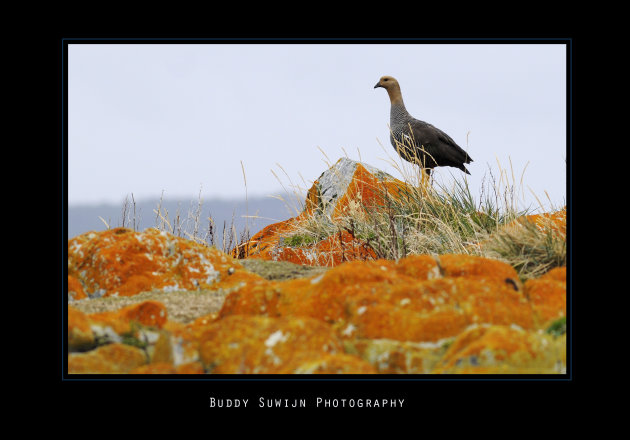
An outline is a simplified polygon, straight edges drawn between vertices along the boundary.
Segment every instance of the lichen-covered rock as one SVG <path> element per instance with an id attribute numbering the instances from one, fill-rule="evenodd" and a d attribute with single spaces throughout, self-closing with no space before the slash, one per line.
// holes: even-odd
<path id="1" fill-rule="evenodd" d="M 117 343 L 107 344 L 85 353 L 70 353 L 68 357 L 68 374 L 113 374 L 128 373 L 135 368 L 147 363 L 148 359 L 144 351 L 136 347 L 124 344 Z"/>
<path id="2" fill-rule="evenodd" d="M 103 346 L 107 344 L 122 344 L 142 349 L 150 363 L 168 363 L 174 367 L 198 361 L 199 357 L 197 340 L 202 330 L 191 331 L 189 326 L 177 322 L 167 321 L 166 309 L 162 303 L 155 301 L 145 301 L 138 304 L 134 304 L 115 311 L 89 314 L 85 314 L 70 306 L 68 312 L 68 342 L 70 351 L 85 351 L 99 345 Z"/>
<path id="3" fill-rule="evenodd" d="M 346 354 L 325 354 L 321 356 L 319 355 L 312 360 L 303 363 L 292 371 L 293 374 L 374 374 L 378 372 L 371 364 L 355 356 Z"/>
<path id="4" fill-rule="evenodd" d="M 460 334 L 450 346 L 440 362 L 433 372 L 438 373 L 516 373 L 561 373 L 566 368 L 563 362 L 566 346 L 562 341 L 540 331 L 527 331 L 516 326 L 502 326 L 483 325 L 472 326 Z"/>
<path id="5" fill-rule="evenodd" d="M 88 297 L 83 288 L 80 282 L 76 277 L 72 276 L 68 276 L 68 301 L 74 301 L 84 299 Z"/>
<path id="6" fill-rule="evenodd" d="M 89 320 L 85 314 L 78 310 L 70 306 L 68 308 L 68 343 L 69 351 L 80 351 L 94 347 L 95 339 Z"/>
<path id="7" fill-rule="evenodd" d="M 217 374 L 232 374 L 236 373 L 257 374 L 291 373 L 308 362 L 312 362 L 327 354 L 343 354 L 343 346 L 331 326 L 314 319 L 291 317 L 273 318 L 257 316 L 244 316 L 236 315 L 212 322 L 200 339 L 200 349 L 201 359 L 206 371 Z"/>
<path id="8" fill-rule="evenodd" d="M 386 196 L 398 197 L 408 188 L 405 183 L 371 166 L 345 158 L 341 158 L 315 181 L 307 194 L 304 212 L 291 219 L 270 225 L 258 233 L 248 242 L 235 249 L 233 255 L 238 258 L 250 257 L 281 261 L 288 261 L 300 264 L 332 267 L 347 261 L 377 259 L 376 253 L 366 243 L 354 236 L 352 232 L 339 226 L 336 231 L 318 242 L 299 246 L 286 245 L 284 238 L 294 233 L 299 234 L 301 224 L 308 219 L 318 218 L 323 222 L 330 222 L 334 223 L 344 216 L 369 211 L 385 205 Z"/>
<path id="9" fill-rule="evenodd" d="M 124 228 L 117 228 L 100 232 L 90 232 L 76 237 L 68 241 L 68 275 L 78 279 L 89 297 L 114 296 L 130 296 L 145 291 L 160 289 L 165 291 L 174 290 L 190 290 L 222 287 L 229 288 L 260 277 L 247 271 L 237 262 L 227 255 L 217 250 L 152 228 L 139 232 Z"/>
<path id="10" fill-rule="evenodd" d="M 226 255 L 156 231 L 141 233 L 121 229 L 84 235 L 69 241 L 69 300 L 75 300 L 68 308 L 68 370 L 70 374 L 113 373 L 152 374 L 410 374 L 450 373 L 465 374 L 512 373 L 564 373 L 566 366 L 566 268 L 556 268 L 522 285 L 514 268 L 497 260 L 468 255 L 414 255 L 394 261 L 376 259 L 348 261 L 306 276 L 266 279 L 250 272 Z M 94 299 L 100 295 L 134 295 L 145 288 L 162 289 L 159 295 L 174 295 L 173 286 L 195 289 L 207 283 L 227 296 L 220 310 L 201 307 L 185 321 L 170 320 L 164 303 L 148 297 Z M 322 195 L 312 191 L 309 196 L 313 209 L 327 210 L 332 202 L 336 204 L 328 214 L 335 216 L 341 199 L 330 197 L 329 204 L 317 202 Z M 84 313 L 77 309 L 94 301 L 121 303 L 116 308 L 98 308 L 99 313 Z M 351 181 L 348 186 L 363 194 L 366 190 Z"/>
<path id="11" fill-rule="evenodd" d="M 561 266 L 563 267 L 557 267 L 552 269 L 540 277 L 539 279 L 546 279 L 558 281 L 566 284 L 566 280 L 567 276 L 566 271 L 566 266 Z"/>
<path id="12" fill-rule="evenodd" d="M 346 230 L 343 230 L 338 233 L 331 235 L 327 238 L 308 246 L 300 247 L 283 246 L 279 245 L 275 246 L 269 256 L 275 261 L 286 261 L 298 264 L 313 266 L 324 266 L 333 267 L 347 261 L 360 260 L 358 261 L 372 260 L 377 258 L 376 253 L 364 242 L 358 239 Z"/>
<path id="13" fill-rule="evenodd" d="M 138 304 L 134 304 L 115 311 L 96 313 L 88 315 L 93 327 L 110 327 L 113 331 L 119 335 L 123 335 L 132 331 L 132 326 L 133 322 L 146 326 L 161 328 L 167 320 L 167 312 L 166 308 L 161 302 L 155 301 L 145 301 Z"/>
<path id="14" fill-rule="evenodd" d="M 545 326 L 551 321 L 566 316 L 566 268 L 556 268 L 537 279 L 530 279 L 525 283 L 524 292 L 528 299 L 541 327 Z"/>
<path id="15" fill-rule="evenodd" d="M 436 343 L 418 343 L 385 339 L 356 339 L 346 341 L 346 351 L 356 354 L 375 367 L 379 374 L 428 374 L 441 358 L 448 345 L 448 340 Z"/>
<path id="16" fill-rule="evenodd" d="M 493 279 L 509 284 L 516 290 L 520 290 L 521 286 L 518 275 L 515 269 L 507 263 L 497 260 L 472 255 L 452 254 L 445 254 L 437 257 L 444 277 L 475 277 Z"/>
<path id="17" fill-rule="evenodd" d="M 414 256 L 397 262 L 381 260 L 366 262 L 349 262 L 331 269 L 324 274 L 311 278 L 279 283 L 270 282 L 253 284 L 228 294 L 218 318 L 241 314 L 269 316 L 303 316 L 334 324 L 342 337 L 379 339 L 383 338 L 401 341 L 432 342 L 455 336 L 472 323 L 514 324 L 531 329 L 535 324 L 531 307 L 524 295 L 515 289 L 513 283 L 505 283 L 505 275 L 515 275 L 504 266 L 479 257 L 466 258 L 461 267 L 470 269 L 447 269 L 448 277 L 442 278 L 436 262 L 431 257 L 425 258 Z M 454 266 L 448 261 L 446 268 Z M 494 272 L 487 267 L 496 268 Z"/>
<path id="18" fill-rule="evenodd" d="M 177 366 L 169 363 L 164 362 L 160 363 L 155 363 L 139 366 L 129 371 L 129 374 L 203 374 L 205 373 L 201 364 L 197 362 L 193 362 Z"/>

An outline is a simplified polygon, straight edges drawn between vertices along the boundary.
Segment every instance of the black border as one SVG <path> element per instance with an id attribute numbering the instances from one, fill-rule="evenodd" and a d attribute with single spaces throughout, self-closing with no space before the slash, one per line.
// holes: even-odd
<path id="1" fill-rule="evenodd" d="M 419 385 L 426 391 L 438 388 L 441 392 L 466 383 L 480 383 L 495 390 L 497 386 L 510 382 L 528 387 L 534 383 L 570 383 L 574 382 L 573 349 L 573 309 L 572 220 L 573 118 L 573 38 L 564 36 L 556 37 L 520 37 L 498 38 L 492 37 L 454 38 L 450 37 L 432 38 L 392 37 L 387 38 L 359 37 L 302 37 L 296 38 L 274 37 L 211 37 L 207 38 L 185 37 L 83 37 L 63 36 L 57 39 L 58 51 L 58 136 L 60 148 L 61 228 L 61 338 L 58 343 L 61 361 L 58 365 L 58 379 L 67 390 L 70 386 L 76 392 L 88 384 L 102 392 L 132 388 L 139 388 L 149 395 L 160 392 L 161 386 L 172 390 L 176 383 L 181 393 L 191 393 L 194 397 L 188 402 L 198 408 L 207 408 L 209 396 L 232 398 L 250 398 L 256 402 L 258 397 L 301 398 L 312 400 L 316 396 L 339 398 L 403 398 L 412 394 Z M 485 44 L 564 44 L 566 48 L 566 81 L 567 197 L 567 371 L 565 375 L 377 375 L 346 375 L 342 376 L 326 375 L 306 378 L 301 376 L 277 375 L 244 376 L 230 375 L 213 376 L 163 375 L 67 375 L 67 201 L 68 112 L 67 105 L 68 75 L 68 44 L 136 44 L 310 44 Z M 413 399 L 406 398 L 408 405 L 414 406 Z M 259 411 L 274 411 L 266 408 Z M 279 395 L 278 389 L 285 389 Z M 252 385 L 257 385 L 254 393 Z"/>

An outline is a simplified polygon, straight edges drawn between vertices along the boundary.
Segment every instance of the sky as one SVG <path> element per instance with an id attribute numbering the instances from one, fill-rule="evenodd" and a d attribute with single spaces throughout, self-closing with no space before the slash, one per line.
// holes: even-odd
<path id="1" fill-rule="evenodd" d="M 398 78 L 407 110 L 413 117 L 430 123 L 448 133 L 473 159 L 466 178 L 474 196 L 478 196 L 492 173 L 496 177 L 505 169 L 508 180 L 516 182 L 522 204 L 562 207 L 566 202 L 566 46 L 556 44 L 208 44 L 69 44 L 68 57 L 68 205 L 109 203 L 118 204 L 133 193 L 136 200 L 161 197 L 192 199 L 233 198 L 277 195 L 287 197 L 298 187 L 305 190 L 336 160 L 346 155 L 401 178 L 400 172 L 390 163 L 395 153 L 389 141 L 389 100 L 385 89 L 373 87 L 383 74 Z M 464 180 L 463 172 L 446 166 L 433 172 L 438 183 L 449 187 L 454 179 Z"/>

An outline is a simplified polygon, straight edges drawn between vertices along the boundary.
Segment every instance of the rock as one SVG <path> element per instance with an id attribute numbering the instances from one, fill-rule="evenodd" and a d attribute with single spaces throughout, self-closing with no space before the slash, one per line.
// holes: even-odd
<path id="1" fill-rule="evenodd" d="M 346 354 L 325 354 L 310 361 L 305 362 L 292 371 L 293 374 L 372 374 L 377 373 L 376 369 L 369 363 L 355 356 Z"/>
<path id="2" fill-rule="evenodd" d="M 396 196 L 407 188 L 406 184 L 386 173 L 368 165 L 345 158 L 341 158 L 318 178 L 308 192 L 306 208 L 314 210 L 330 218 L 334 219 L 354 209 L 360 209 L 369 210 L 381 207 L 385 204 L 385 194 Z"/>
<path id="3" fill-rule="evenodd" d="M 346 351 L 356 354 L 375 367 L 378 373 L 383 374 L 429 374 L 440 359 L 446 350 L 447 342 L 435 343 L 418 343 L 385 339 L 359 339 L 346 341 Z"/>
<path id="4" fill-rule="evenodd" d="M 157 290 L 137 294 L 133 296 L 96 298 L 73 302 L 72 306 L 87 314 L 91 314 L 116 311 L 122 308 L 142 303 L 146 301 L 158 301 L 166 307 L 168 320 L 184 323 L 189 323 L 202 316 L 219 311 L 230 289 L 219 289 L 212 290 L 206 289 L 190 291 L 183 290 L 168 292 Z"/>
<path id="5" fill-rule="evenodd" d="M 136 347 L 118 343 L 104 345 L 86 353 L 70 353 L 68 357 L 68 374 L 105 374 L 128 373 L 135 368 L 147 363 L 148 359 L 144 351 Z"/>
<path id="6" fill-rule="evenodd" d="M 322 369 L 322 357 L 331 354 L 343 354 L 343 346 L 331 326 L 314 319 L 295 317 L 272 318 L 259 316 L 230 316 L 212 323 L 200 338 L 200 351 L 201 359 L 206 370 L 216 374 L 257 374 L 292 373 L 307 364 L 317 361 Z"/>
<path id="7" fill-rule="evenodd" d="M 87 298 L 88 297 L 85 292 L 80 282 L 76 277 L 72 276 L 68 276 L 68 301 L 75 301 Z"/>
<path id="8" fill-rule="evenodd" d="M 149 228 L 143 232 L 137 232 L 124 228 L 116 228 L 96 233 L 90 232 L 76 237 L 68 241 L 68 275 L 78 280 L 90 298 L 106 296 L 130 296 L 140 292 L 158 289 L 165 291 L 206 289 L 213 288 L 229 288 L 260 277 L 247 271 L 236 261 L 216 249 L 174 236 L 166 232 L 161 232 L 154 228 Z"/>
<path id="9" fill-rule="evenodd" d="M 364 242 L 355 236 L 352 231 L 340 226 L 330 228 L 335 232 L 317 242 L 299 246 L 288 245 L 284 239 L 291 234 L 299 234 L 301 224 L 314 218 L 319 222 L 334 224 L 336 220 L 350 213 L 355 214 L 379 208 L 385 204 L 385 194 L 396 197 L 402 194 L 407 187 L 405 183 L 371 166 L 345 158 L 341 158 L 318 178 L 308 192 L 304 211 L 294 218 L 268 226 L 258 233 L 249 241 L 235 250 L 233 256 L 240 258 L 247 257 L 278 261 L 288 261 L 299 264 L 332 267 L 347 261 L 376 259 L 376 253 Z"/>
<path id="10" fill-rule="evenodd" d="M 189 363 L 177 366 L 164 362 L 139 366 L 129 371 L 129 374 L 203 374 L 205 373 L 200 363 L 196 362 Z"/>
<path id="11" fill-rule="evenodd" d="M 527 331 L 516 326 L 503 326 L 483 325 L 481 326 L 472 326 L 460 334 L 451 345 L 434 371 L 434 373 L 479 373 L 560 373 L 567 367 L 562 363 L 565 356 L 566 346 L 543 332 Z"/>
<path id="12" fill-rule="evenodd" d="M 562 373 L 566 371 L 566 267 L 554 268 L 538 278 L 521 283 L 514 267 L 498 260 L 469 255 L 411 255 L 396 261 L 377 259 L 372 255 L 347 252 L 360 242 L 348 230 L 300 248 L 284 245 L 282 239 L 287 230 L 269 241 L 268 255 L 291 259 L 310 255 L 309 266 L 259 257 L 238 262 L 219 251 L 151 229 L 141 233 L 121 228 L 99 233 L 87 233 L 68 242 L 68 373 L 77 374 L 413 374 Z M 323 175 L 309 193 L 306 213 L 332 219 L 343 214 L 345 209 L 357 209 L 356 199 L 364 197 L 377 203 L 379 192 L 371 189 L 380 184 L 394 192 L 397 184 L 360 164 L 340 160 L 336 166 L 344 178 L 335 179 L 333 174 Z M 274 225 L 276 232 L 293 224 Z"/>
<path id="13" fill-rule="evenodd" d="M 546 326 L 552 321 L 562 317 L 566 316 L 566 267 L 553 269 L 539 278 L 527 280 L 524 287 L 524 292 L 532 308 L 535 313 L 540 326 Z"/>
<path id="14" fill-rule="evenodd" d="M 395 262 L 384 260 L 365 262 L 349 262 L 336 267 L 317 277 L 275 283 L 271 282 L 251 284 L 228 295 L 219 314 L 219 319 L 234 315 L 297 316 L 313 318 L 335 325 L 342 337 L 396 340 L 400 341 L 433 342 L 456 335 L 472 323 L 515 324 L 527 329 L 535 326 L 531 308 L 522 292 L 515 290 L 512 284 L 505 282 L 505 275 L 515 276 L 512 267 L 480 257 L 448 258 L 444 264 L 446 277 L 442 278 L 436 259 L 429 256 L 412 256 Z"/>
<path id="15" fill-rule="evenodd" d="M 273 247 L 270 256 L 275 261 L 287 261 L 297 264 L 313 266 L 324 266 L 333 267 L 347 261 L 351 261 L 358 260 L 363 261 L 376 259 L 376 253 L 364 242 L 356 238 L 346 230 L 342 230 L 322 240 L 309 246 L 299 247 L 284 246 L 280 245 Z"/>
<path id="16" fill-rule="evenodd" d="M 150 363 L 167 363 L 176 367 L 183 364 L 197 361 L 199 357 L 196 338 L 199 334 L 191 334 L 185 325 L 167 321 L 167 313 L 163 304 L 155 301 L 146 301 L 142 303 L 128 306 L 116 311 L 90 314 L 85 314 L 69 306 L 68 342 L 70 351 L 86 351 L 98 345 L 113 344 L 117 343 L 135 347 L 141 349 Z"/>
<path id="17" fill-rule="evenodd" d="M 143 303 L 131 305 L 115 311 L 97 313 L 88 315 L 92 326 L 108 327 L 112 329 L 116 334 L 121 335 L 132 332 L 132 325 L 134 322 L 145 326 L 161 328 L 167 320 L 167 312 L 165 306 L 161 303 L 157 301 L 144 301 Z"/>
<path id="18" fill-rule="evenodd" d="M 488 279 L 494 279 L 507 284 L 519 291 L 522 287 L 517 273 L 515 269 L 507 263 L 492 259 L 477 256 L 454 254 L 445 254 L 437 257 L 443 275 L 449 277 L 476 277 Z"/>
<path id="19" fill-rule="evenodd" d="M 68 308 L 68 343 L 69 351 L 81 351 L 92 348 L 95 344 L 95 338 L 89 321 L 86 315 L 80 311 L 70 306 Z"/>
<path id="20" fill-rule="evenodd" d="M 545 279 L 558 281 L 566 284 L 566 266 L 561 266 L 563 267 L 557 267 L 552 269 L 546 273 L 541 276 L 540 279 Z"/>

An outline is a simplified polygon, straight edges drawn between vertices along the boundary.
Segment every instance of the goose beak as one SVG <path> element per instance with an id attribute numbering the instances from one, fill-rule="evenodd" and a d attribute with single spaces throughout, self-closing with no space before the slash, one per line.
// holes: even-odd
<path id="1" fill-rule="evenodd" d="M 382 87 L 380 84 L 380 80 L 374 87 L 375 88 Z"/>

